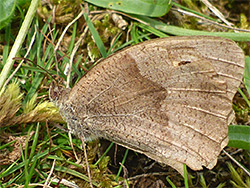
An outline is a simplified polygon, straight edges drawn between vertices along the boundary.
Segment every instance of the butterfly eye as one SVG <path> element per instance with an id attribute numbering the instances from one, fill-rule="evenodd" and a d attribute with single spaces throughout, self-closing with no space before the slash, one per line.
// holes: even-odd
<path id="1" fill-rule="evenodd" d="M 178 67 L 179 66 L 185 65 L 191 63 L 191 61 L 182 61 L 178 63 Z"/>

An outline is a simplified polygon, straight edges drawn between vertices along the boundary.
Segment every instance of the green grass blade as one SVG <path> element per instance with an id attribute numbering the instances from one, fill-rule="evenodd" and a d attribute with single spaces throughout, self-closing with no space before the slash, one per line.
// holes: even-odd
<path id="1" fill-rule="evenodd" d="M 28 147 L 29 143 L 28 145 L 30 135 L 31 133 L 31 129 L 32 131 L 33 126 L 31 126 L 28 131 L 26 140 L 25 145 L 24 160 L 25 165 L 24 168 L 24 172 L 26 181 L 25 182 L 25 186 L 23 187 L 28 187 L 29 179 L 29 166 L 30 162 L 28 158 Z"/>
<path id="2" fill-rule="evenodd" d="M 203 175 L 201 173 L 200 178 L 200 182 L 199 182 L 202 187 L 203 188 L 208 188 L 207 184 L 206 186 L 206 181 Z"/>
<path id="3" fill-rule="evenodd" d="M 172 188 L 176 188 L 176 187 L 172 181 L 170 180 L 168 176 L 166 178 L 167 182 L 171 185 Z"/>
<path id="4" fill-rule="evenodd" d="M 246 56 L 245 59 L 245 63 L 244 76 L 244 80 L 245 86 L 250 97 L 250 57 L 248 56 Z"/>
<path id="5" fill-rule="evenodd" d="M 109 49 L 107 53 L 107 55 L 111 55 L 112 50 L 118 41 L 119 39 L 122 35 L 122 33 L 120 33 L 116 38 L 112 45 Z"/>
<path id="6" fill-rule="evenodd" d="M 17 160 L 12 164 L 4 171 L 0 174 L 0 178 L 2 178 L 8 175 L 8 172 L 16 165 L 18 160 Z"/>
<path id="7" fill-rule="evenodd" d="M 217 188 L 221 188 L 225 187 L 226 183 L 225 181 L 224 183 L 220 183 L 217 187 Z"/>
<path id="8" fill-rule="evenodd" d="M 184 182 L 185 188 L 189 188 L 188 183 L 188 176 L 187 167 L 185 163 L 184 165 Z"/>
<path id="9" fill-rule="evenodd" d="M 98 48 L 103 58 L 106 58 L 107 57 L 107 53 L 104 45 L 99 35 L 91 21 L 86 13 L 84 13 L 84 17 L 89 28 L 91 33 Z"/>
<path id="10" fill-rule="evenodd" d="M 7 182 L 8 183 L 2 184 L 4 185 L 0 188 L 3 188 L 10 187 L 11 184 L 15 182 L 19 179 L 20 179 L 20 177 L 24 174 L 21 173 L 19 174 L 12 179 Z"/>
<path id="11" fill-rule="evenodd" d="M 71 54 L 74 47 L 75 41 L 77 30 L 77 23 L 76 21 L 73 25 L 73 29 L 70 43 L 68 49 L 69 54 Z"/>
<path id="12" fill-rule="evenodd" d="M 182 36 L 201 35 L 218 36 L 230 39 L 236 41 L 250 41 L 250 33 L 244 32 L 237 33 L 229 32 L 213 32 L 203 31 L 188 29 L 183 28 L 166 24 L 162 22 L 144 16 L 132 15 L 130 15 L 142 21 L 147 23 L 152 27 L 166 33 L 173 35 Z"/>
<path id="13" fill-rule="evenodd" d="M 247 97 L 244 93 L 239 87 L 238 90 L 238 91 L 241 95 L 247 104 L 249 108 L 250 106 L 250 102 Z"/>
<path id="14" fill-rule="evenodd" d="M 121 163 L 122 164 L 124 164 L 126 160 L 129 150 L 130 149 L 126 149 L 125 154 L 124 153 L 123 159 Z M 116 176 L 115 181 L 117 181 L 123 168 L 122 165 L 121 165 Z"/>
<path id="15" fill-rule="evenodd" d="M 89 182 L 89 178 L 85 175 L 77 171 L 67 168 L 63 166 L 55 166 L 54 171 L 62 172 L 68 174 L 72 175 L 73 176 L 77 177 L 86 181 Z M 41 169 L 47 169 L 47 170 L 51 168 L 50 166 L 46 164 L 42 164 L 41 167 Z M 94 186 L 98 186 L 98 184 L 97 183 L 92 181 L 92 183 Z"/>
<path id="16" fill-rule="evenodd" d="M 25 161 L 22 162 L 16 165 L 11 165 L 11 168 L 8 168 L 8 172 L 6 169 L 5 173 L 0 174 L 0 178 L 6 177 L 6 176 L 10 175 L 18 170 L 22 169 L 25 165 Z M 47 154 L 48 156 L 49 150 L 48 148 L 47 150 L 46 150 L 41 153 L 36 154 L 34 157 L 34 158 L 41 159 L 45 157 Z M 60 148 L 59 145 L 58 147 L 53 148 L 52 147 L 50 152 L 52 152 Z"/>
<path id="17" fill-rule="evenodd" d="M 142 28 L 143 29 L 148 31 L 148 32 L 153 34 L 161 38 L 166 37 L 168 37 L 168 35 L 150 26 L 140 23 L 138 23 L 138 27 Z"/>
<path id="18" fill-rule="evenodd" d="M 29 156 L 29 160 L 30 162 L 33 157 L 35 153 L 36 148 L 38 140 L 39 132 L 39 127 L 40 127 L 38 122 L 36 129 L 36 130 L 33 141 L 31 149 Z"/>
<path id="19" fill-rule="evenodd" d="M 137 26 L 136 25 L 138 24 L 134 23 L 136 24 L 133 24 L 131 31 L 131 38 L 134 42 L 135 41 L 136 44 L 140 42 L 142 40 L 139 40 L 139 34 L 138 36 Z"/>
<path id="20" fill-rule="evenodd" d="M 14 140 L 10 142 L 1 146 L 0 145 L 0 150 L 1 150 L 9 146 L 17 141 L 18 140 Z"/>
<path id="21" fill-rule="evenodd" d="M 239 186 L 236 186 L 236 187 L 240 186 L 238 187 L 248 187 L 244 182 L 242 178 L 238 172 L 236 170 L 231 163 L 228 163 L 228 167 L 231 173 L 232 178 L 236 184 L 234 184 Z M 232 179 L 231 182 L 232 184 Z"/>
<path id="22" fill-rule="evenodd" d="M 117 48 L 113 50 L 113 53 L 122 49 L 128 46 L 134 44 L 132 43 L 137 43 L 133 40 L 131 40 L 123 44 Z M 138 39 L 143 39 L 150 35 L 151 34 L 146 34 L 139 36 Z"/>
<path id="23" fill-rule="evenodd" d="M 103 159 L 112 147 L 114 144 L 113 142 L 112 142 L 103 154 L 97 161 L 94 165 L 95 166 L 97 166 L 99 162 Z"/>

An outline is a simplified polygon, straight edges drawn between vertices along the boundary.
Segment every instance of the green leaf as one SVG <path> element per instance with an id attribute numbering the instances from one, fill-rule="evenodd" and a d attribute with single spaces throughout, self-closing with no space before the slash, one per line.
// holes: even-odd
<path id="1" fill-rule="evenodd" d="M 249 150 L 250 150 L 250 126 L 240 125 L 230 125 L 229 128 L 229 141 L 228 146 L 233 147 Z"/>
<path id="2" fill-rule="evenodd" d="M 246 56 L 245 59 L 245 65 L 244 76 L 244 80 L 245 86 L 249 95 L 250 95 L 250 57 L 248 56 Z"/>
<path id="3" fill-rule="evenodd" d="M 0 5 L 0 29 L 1 29 L 7 25 L 9 23 L 12 16 L 14 12 L 16 4 L 16 0 L 1 0 Z"/>
<path id="4" fill-rule="evenodd" d="M 164 15 L 168 12 L 171 7 L 171 0 L 85 0 L 88 2 L 93 4 L 104 8 L 108 8 L 121 11 L 123 12 L 135 14 L 148 16 L 153 17 L 159 17 Z"/>

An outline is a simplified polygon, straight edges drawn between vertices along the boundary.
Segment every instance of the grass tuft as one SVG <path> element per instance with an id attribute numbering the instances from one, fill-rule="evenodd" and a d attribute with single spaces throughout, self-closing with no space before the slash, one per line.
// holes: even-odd
<path id="1" fill-rule="evenodd" d="M 44 122 L 48 120 L 62 123 L 64 122 L 61 117 L 56 106 L 51 102 L 46 101 L 36 104 L 37 96 L 38 95 L 33 95 L 33 97 L 27 102 L 23 104 L 22 103 L 22 98 L 23 94 L 20 93 L 20 89 L 18 84 L 19 83 L 16 82 L 9 84 L 7 88 L 3 93 L 0 99 L 0 127 L 6 127 L 14 125 L 24 124 L 38 122 Z M 17 113 L 20 109 L 21 114 L 17 114 Z"/>

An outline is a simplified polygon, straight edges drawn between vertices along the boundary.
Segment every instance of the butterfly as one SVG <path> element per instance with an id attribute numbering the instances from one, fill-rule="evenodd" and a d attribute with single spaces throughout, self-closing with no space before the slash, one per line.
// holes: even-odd
<path id="1" fill-rule="evenodd" d="M 172 37 L 150 40 L 124 49 L 101 61 L 85 75 L 81 79 L 72 89 L 66 89 L 61 86 L 53 86 L 50 90 L 50 98 L 59 108 L 60 112 L 69 125 L 71 132 L 87 140 L 101 137 L 143 154 L 157 161 L 171 166 L 183 174 L 183 163 L 195 170 L 201 170 L 204 166 L 210 169 L 216 165 L 218 156 L 228 142 L 228 126 L 235 116 L 232 107 L 232 100 L 242 80 L 244 68 L 244 53 L 236 43 L 228 39 L 210 36 L 184 36 L 182 37 Z"/>

